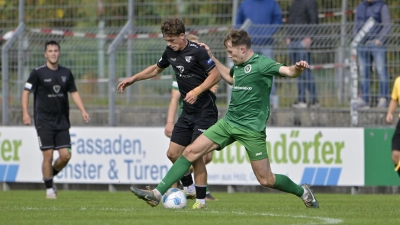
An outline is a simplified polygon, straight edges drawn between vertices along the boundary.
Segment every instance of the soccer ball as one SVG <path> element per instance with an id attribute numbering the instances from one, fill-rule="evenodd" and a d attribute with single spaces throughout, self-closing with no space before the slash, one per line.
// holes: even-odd
<path id="1" fill-rule="evenodd" d="M 185 208 L 187 203 L 187 199 L 185 193 L 181 190 L 177 188 L 170 188 L 162 197 L 162 204 L 164 208 L 173 209 L 181 209 Z"/>

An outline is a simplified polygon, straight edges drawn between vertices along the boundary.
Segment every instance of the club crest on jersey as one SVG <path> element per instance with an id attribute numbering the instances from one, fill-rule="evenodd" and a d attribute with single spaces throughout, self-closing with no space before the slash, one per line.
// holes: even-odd
<path id="1" fill-rule="evenodd" d="M 185 56 L 185 60 L 189 63 L 191 62 L 192 56 Z"/>
<path id="2" fill-rule="evenodd" d="M 65 83 L 66 81 L 66 76 L 61 76 L 62 81 Z"/>
<path id="3" fill-rule="evenodd" d="M 182 66 L 177 66 L 176 67 L 179 71 L 181 75 L 184 71 L 184 67 Z"/>
<path id="4" fill-rule="evenodd" d="M 60 90 L 62 88 L 58 85 L 55 85 L 54 84 L 53 89 L 57 94 Z"/>
<path id="5" fill-rule="evenodd" d="M 249 73 L 250 72 L 252 68 L 250 64 L 249 64 L 244 67 L 244 71 L 245 73 Z"/>

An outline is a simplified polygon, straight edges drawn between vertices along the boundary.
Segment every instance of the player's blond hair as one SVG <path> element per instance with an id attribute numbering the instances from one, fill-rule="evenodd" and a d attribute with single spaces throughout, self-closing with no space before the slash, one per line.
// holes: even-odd
<path id="1" fill-rule="evenodd" d="M 186 37 L 187 39 L 193 42 L 199 42 L 199 37 L 195 35 L 191 34 L 188 34 Z"/>

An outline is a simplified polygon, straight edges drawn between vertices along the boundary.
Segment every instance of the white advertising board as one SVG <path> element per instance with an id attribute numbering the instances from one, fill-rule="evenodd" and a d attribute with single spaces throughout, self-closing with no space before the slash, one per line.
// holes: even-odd
<path id="1" fill-rule="evenodd" d="M 68 165 L 57 175 L 56 182 L 65 183 L 92 183 L 157 184 L 167 172 L 171 164 L 166 156 L 169 140 L 164 134 L 164 128 L 117 128 L 99 127 L 83 128 L 77 127 L 71 129 L 72 157 Z M 364 185 L 364 137 L 363 128 L 270 128 L 267 131 L 267 145 L 273 173 L 285 174 L 297 183 L 307 183 L 323 186 L 337 186 Z M 42 155 L 39 149 L 35 129 L 31 127 L 0 127 L 0 182 L 38 182 L 42 180 L 41 169 Z M 243 146 L 236 142 L 219 152 L 215 151 L 213 161 L 207 166 L 209 178 L 208 184 L 258 185 Z M 54 160 L 59 156 L 55 151 Z"/>

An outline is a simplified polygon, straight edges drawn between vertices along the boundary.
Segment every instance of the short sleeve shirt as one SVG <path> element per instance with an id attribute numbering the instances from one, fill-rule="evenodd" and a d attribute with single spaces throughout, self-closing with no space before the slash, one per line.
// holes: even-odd
<path id="1" fill-rule="evenodd" d="M 395 80 L 393 87 L 392 94 L 391 93 L 391 98 L 396 101 L 400 104 L 400 77 L 397 77 Z M 400 118 L 400 113 L 399 116 Z"/>
<path id="2" fill-rule="evenodd" d="M 186 94 L 204 82 L 207 77 L 209 72 L 215 67 L 215 63 L 209 56 L 205 49 L 201 47 L 196 43 L 189 41 L 187 45 L 182 51 L 175 51 L 167 46 L 166 49 L 157 64 L 159 68 L 166 68 L 171 64 L 174 71 L 176 79 L 182 99 L 186 98 Z M 216 107 L 215 102 L 215 96 L 211 91 L 207 90 L 200 94 L 194 104 L 190 104 L 186 102 L 183 102 L 183 109 L 190 113 L 202 111 L 203 109 Z"/>
<path id="3" fill-rule="evenodd" d="M 283 64 L 274 61 L 262 55 L 254 54 L 249 60 L 242 64 L 233 66 L 230 71 L 230 74 L 233 78 L 232 94 L 227 114 L 224 118 L 226 122 L 249 130 L 261 132 L 266 130 L 266 123 L 269 117 L 270 109 L 270 94 L 274 75 L 275 76 L 280 76 L 279 69 Z"/>
<path id="4" fill-rule="evenodd" d="M 68 92 L 76 92 L 77 90 L 73 75 L 69 69 L 59 65 L 57 70 L 49 69 L 45 64 L 33 70 L 32 71 L 25 85 L 24 89 L 34 94 L 34 119 L 35 127 L 38 129 L 42 128 L 54 130 L 64 130 L 70 128 L 69 111 Z"/>

